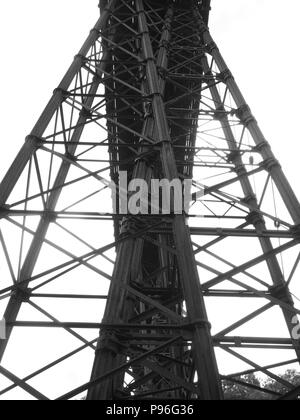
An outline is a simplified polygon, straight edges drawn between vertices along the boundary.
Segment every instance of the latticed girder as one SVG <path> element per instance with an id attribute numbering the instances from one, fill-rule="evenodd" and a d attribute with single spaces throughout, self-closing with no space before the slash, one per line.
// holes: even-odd
<path id="1" fill-rule="evenodd" d="M 7 340 L 0 341 L 2 398 L 69 399 L 87 395 L 89 399 L 115 399 L 169 398 L 222 399 L 221 383 L 233 382 L 252 388 L 247 373 L 260 373 L 282 385 L 283 395 L 268 389 L 257 389 L 264 398 L 296 398 L 300 389 L 279 377 L 281 369 L 299 365 L 300 349 L 297 334 L 297 316 L 300 312 L 292 299 L 300 263 L 299 245 L 300 205 L 207 28 L 209 1 L 112 0 L 100 2 L 101 16 L 24 145 L 0 186 L 1 302 L 7 325 Z M 128 180 L 177 179 L 193 179 L 193 199 L 189 214 L 122 214 L 118 199 L 111 204 L 111 180 L 115 181 L 117 199 L 124 195 L 120 175 L 125 172 Z M 88 379 L 93 362 L 92 377 Z"/>

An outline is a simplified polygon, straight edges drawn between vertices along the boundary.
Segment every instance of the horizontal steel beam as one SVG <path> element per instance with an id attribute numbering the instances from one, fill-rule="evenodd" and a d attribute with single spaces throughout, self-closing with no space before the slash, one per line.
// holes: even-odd
<path id="1" fill-rule="evenodd" d="M 257 337 L 221 337 L 223 338 L 216 339 L 216 342 L 222 345 L 223 344 L 231 344 L 238 347 L 243 345 L 244 344 L 262 344 L 267 346 L 272 345 L 293 346 L 293 343 L 291 339 L 287 338 L 277 338 Z M 299 349 L 300 347 L 300 342 L 299 344 Z"/>

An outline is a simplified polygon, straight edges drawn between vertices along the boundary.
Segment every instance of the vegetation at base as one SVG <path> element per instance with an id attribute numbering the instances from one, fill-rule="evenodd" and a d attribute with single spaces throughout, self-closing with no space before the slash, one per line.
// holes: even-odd
<path id="1" fill-rule="evenodd" d="M 295 370 L 287 370 L 284 374 L 278 375 L 282 380 L 283 384 L 270 378 L 266 380 L 262 380 L 254 374 L 249 374 L 238 378 L 234 378 L 237 382 L 225 381 L 223 382 L 224 394 L 226 400 L 277 400 L 281 396 L 289 392 L 290 390 L 283 382 L 288 382 L 295 386 L 300 386 L 300 373 Z M 250 385 L 250 386 L 243 385 L 244 382 Z M 258 389 L 259 388 L 260 388 L 266 391 L 264 392 Z"/>

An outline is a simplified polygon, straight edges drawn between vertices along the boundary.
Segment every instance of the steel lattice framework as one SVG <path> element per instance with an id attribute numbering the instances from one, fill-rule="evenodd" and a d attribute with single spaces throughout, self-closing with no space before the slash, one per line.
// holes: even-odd
<path id="1" fill-rule="evenodd" d="M 299 271 L 300 204 L 207 28 L 211 1 L 110 0 L 100 2 L 101 16 L 20 151 L 0 186 L 1 302 L 7 326 L 7 339 L 0 341 L 1 398 L 70 399 L 85 396 L 91 400 L 160 398 L 222 400 L 222 381 L 241 384 L 271 398 L 294 399 L 300 394 L 299 388 L 279 377 L 278 368 L 299 365 L 300 345 L 293 334 L 299 313 L 290 290 Z M 202 179 L 193 185 L 193 199 L 190 214 L 122 215 L 113 212 L 109 188 L 110 178 L 118 185 L 120 171 L 127 171 L 129 179 Z M 281 384 L 286 391 L 282 394 L 247 383 L 247 373 L 263 374 Z M 91 380 L 89 374 L 94 359 Z"/>

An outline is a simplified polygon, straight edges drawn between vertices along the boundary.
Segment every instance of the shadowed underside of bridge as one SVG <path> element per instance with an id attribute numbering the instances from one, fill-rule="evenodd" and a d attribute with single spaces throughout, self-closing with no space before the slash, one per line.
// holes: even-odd
<path id="1" fill-rule="evenodd" d="M 113 0 L 100 2 L 101 16 L 43 113 L 0 186 L 0 233 L 3 285 L 0 292 L 8 339 L 0 341 L 1 374 L 4 379 L 1 394 L 5 398 L 23 394 L 38 399 L 71 399 L 86 395 L 89 400 L 164 398 L 214 400 L 223 399 L 222 384 L 235 383 L 255 390 L 264 398 L 297 398 L 300 389 L 279 377 L 280 368 L 298 368 L 300 355 L 299 341 L 296 336 L 298 310 L 294 305 L 293 293 L 299 262 L 300 208 L 299 203 L 208 30 L 210 1 Z M 189 213 L 120 215 L 119 199 L 112 209 L 110 180 L 115 181 L 117 198 L 124 196 L 120 179 L 120 172 L 127 172 L 128 181 L 139 179 L 151 184 L 152 179 L 183 180 L 194 179 Z M 249 380 L 249 372 L 264 375 L 282 386 L 282 392 L 261 388 Z"/>

